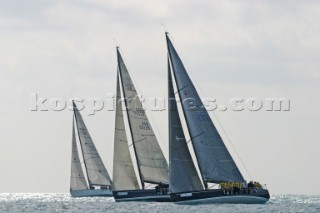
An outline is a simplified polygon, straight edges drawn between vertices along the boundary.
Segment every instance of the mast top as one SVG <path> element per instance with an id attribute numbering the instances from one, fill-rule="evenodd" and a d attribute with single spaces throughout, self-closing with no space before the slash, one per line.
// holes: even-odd
<path id="1" fill-rule="evenodd" d="M 165 23 L 161 23 L 161 24 L 163 27 L 166 35 L 169 33 L 166 28 L 164 24 Z"/>
<path id="2" fill-rule="evenodd" d="M 73 99 L 72 101 L 73 111 L 77 110 L 77 107 Z"/>
<path id="3" fill-rule="evenodd" d="M 114 40 L 116 47 L 117 50 L 121 47 L 119 46 L 117 41 L 114 37 L 113 41 Z"/>

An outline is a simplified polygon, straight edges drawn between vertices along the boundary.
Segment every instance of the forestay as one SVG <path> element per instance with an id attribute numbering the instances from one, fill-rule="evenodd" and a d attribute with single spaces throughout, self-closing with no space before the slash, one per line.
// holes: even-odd
<path id="1" fill-rule="evenodd" d="M 117 82 L 116 105 L 115 126 L 114 147 L 113 170 L 113 190 L 128 190 L 139 189 L 139 185 L 137 179 L 134 169 L 128 146 L 127 138 L 126 133 L 122 108 L 121 96 L 119 82 L 119 76 L 117 76 Z"/>
<path id="2" fill-rule="evenodd" d="M 128 112 L 128 116 L 129 124 L 131 127 L 131 132 L 133 140 L 133 144 L 135 151 L 138 163 L 140 169 L 141 177 L 142 182 L 157 183 L 168 183 L 168 166 L 148 119 L 147 116 L 137 95 L 137 93 L 127 69 L 121 56 L 119 50 L 117 50 L 118 60 L 118 65 L 123 91 L 125 102 Z"/>
<path id="3" fill-rule="evenodd" d="M 73 107 L 75 115 L 77 126 L 78 133 L 80 140 L 80 142 L 84 159 L 85 167 L 86 169 L 89 182 L 89 185 L 95 185 L 102 186 L 111 185 L 111 180 L 107 171 L 97 150 L 93 142 L 85 124 L 84 123 L 82 117 L 77 108 L 75 104 L 73 102 Z"/>
<path id="4" fill-rule="evenodd" d="M 171 42 L 167 34 L 166 36 L 168 49 L 173 71 L 183 108 L 188 128 L 192 141 L 200 168 L 204 181 L 209 182 L 238 181 L 243 183 L 244 180 L 239 170 L 227 149 L 222 139 L 207 112 L 183 64 Z"/>
<path id="5" fill-rule="evenodd" d="M 174 193 L 179 192 L 195 191 L 204 189 L 198 175 L 190 153 L 187 144 L 184 133 L 182 127 L 175 97 L 171 75 L 170 66 L 168 60 L 168 95 L 169 101 L 168 105 L 169 123 L 169 181 L 170 191 Z"/>
<path id="6" fill-rule="evenodd" d="M 87 183 L 82 169 L 81 164 L 79 157 L 76 141 L 75 130 L 74 123 L 74 119 L 73 121 L 73 125 L 72 129 L 73 133 L 72 134 L 72 150 L 71 169 L 71 175 L 70 186 L 70 190 L 83 190 L 88 189 Z"/>

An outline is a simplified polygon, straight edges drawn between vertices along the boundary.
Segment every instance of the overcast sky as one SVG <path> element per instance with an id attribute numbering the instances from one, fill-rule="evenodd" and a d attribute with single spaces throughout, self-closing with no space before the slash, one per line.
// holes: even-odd
<path id="1" fill-rule="evenodd" d="M 211 97 L 226 105 L 231 98 L 260 98 L 288 98 L 291 104 L 290 111 L 274 112 L 263 110 L 253 112 L 246 110 L 239 112 L 228 110 L 224 112 L 217 110 L 216 115 L 239 155 L 254 179 L 268 185 L 271 194 L 320 194 L 320 128 L 319 124 L 320 118 L 320 1 L 216 1 L 166 0 L 162 1 L 142 0 L 138 1 L 70 0 L 45 1 L 41 0 L 0 0 L 0 113 L 1 145 L 0 151 L 1 183 L 0 192 L 65 192 L 69 191 L 70 173 L 72 112 L 68 110 L 59 112 L 50 111 L 31 111 L 32 99 L 30 94 L 38 93 L 38 97 L 68 99 L 78 97 L 85 99 L 99 97 L 106 98 L 116 90 L 116 59 L 115 38 L 120 46 L 126 64 L 139 92 L 145 97 L 167 97 L 166 43 L 162 23 L 166 26 L 174 44 L 202 97 Z M 83 117 L 110 174 L 112 175 L 114 111 L 103 110 L 90 117 L 85 109 Z M 167 158 L 167 112 L 148 112 L 161 145 Z M 250 177 L 241 165 L 238 157 L 231 151 L 243 174 L 249 181 Z M 226 140 L 226 145 L 231 148 L 230 143 Z"/>

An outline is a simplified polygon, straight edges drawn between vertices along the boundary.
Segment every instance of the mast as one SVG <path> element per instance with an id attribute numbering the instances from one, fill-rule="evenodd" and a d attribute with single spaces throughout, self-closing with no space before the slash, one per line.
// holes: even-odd
<path id="1" fill-rule="evenodd" d="M 196 161 L 201 174 L 201 178 L 206 190 L 208 187 L 208 185 L 203 176 L 202 170 L 198 160 L 198 155 L 196 151 L 195 153 Z M 165 32 L 167 43 L 168 52 L 170 60 L 171 61 L 172 61 L 171 50 L 170 52 L 168 40 L 169 39 L 168 34 L 168 32 Z M 185 109 L 183 104 L 182 103 L 183 101 L 180 92 L 178 92 L 180 101 L 181 101 L 181 105 L 183 110 L 182 109 L 185 118 L 186 118 Z M 190 136 L 190 140 L 192 140 L 190 132 L 190 127 L 188 122 L 186 119 L 187 128 Z M 175 70 L 174 66 L 172 66 L 174 78 L 175 78 L 175 82 L 177 82 L 177 79 Z M 192 146 L 195 151 L 194 145 L 192 142 Z M 177 85 L 177 89 L 179 90 L 180 89 Z"/>
<path id="2" fill-rule="evenodd" d="M 88 172 L 86 162 L 85 156 L 84 158 L 83 148 L 80 135 L 78 131 L 78 138 L 80 142 L 81 151 L 84 162 L 85 170 L 88 180 L 90 190 L 92 187 L 91 181 L 90 181 Z M 75 110 L 77 110 L 77 108 L 74 102 L 75 101 L 72 101 L 74 113 L 74 117 L 76 121 L 76 123 L 78 126 L 77 119 L 76 115 Z"/>
<path id="3" fill-rule="evenodd" d="M 127 100 L 128 99 L 124 98 L 126 108 L 126 112 L 128 119 L 128 123 L 130 131 L 131 138 L 132 140 L 133 148 L 135 155 L 135 157 L 137 165 L 139 176 L 141 183 L 142 188 L 143 190 L 145 186 L 143 181 L 142 178 L 140 166 L 139 161 L 137 157 L 137 153 L 135 145 L 135 141 L 133 137 L 131 125 L 131 122 L 129 118 L 129 115 L 127 107 L 128 107 Z M 119 63 L 120 59 L 119 57 L 120 53 L 119 51 L 119 47 L 117 46 L 116 48 L 117 52 L 118 70 L 119 71 L 118 74 L 121 80 L 122 92 L 123 97 L 125 97 L 124 92 L 124 86 L 122 80 L 121 67 Z"/>
<path id="4" fill-rule="evenodd" d="M 197 171 L 191 156 L 182 126 L 181 121 L 178 110 L 171 74 L 169 58 L 168 59 L 168 108 L 169 144 L 169 163 L 170 161 L 169 169 L 170 173 L 169 178 L 169 184 L 171 193 L 182 192 L 195 191 L 199 191 L 204 189 Z"/>
<path id="5" fill-rule="evenodd" d="M 119 82 L 119 75 L 117 72 L 117 84 L 116 101 L 115 122 L 114 145 L 113 168 L 113 189 L 117 191 L 122 190 L 135 190 L 140 188 L 133 164 L 128 145 L 128 143 L 124 121 L 124 117 L 122 109 L 121 94 Z"/>
<path id="6" fill-rule="evenodd" d="M 82 152 L 85 163 L 87 173 L 90 186 L 96 185 L 97 186 L 110 186 L 112 185 L 112 181 L 106 169 L 97 149 L 83 120 L 81 115 L 77 109 L 75 104 L 73 102 L 74 106 L 74 111 L 76 118 L 78 132 L 79 138 L 81 144 Z"/>
<path id="7" fill-rule="evenodd" d="M 79 157 L 78 150 L 76 142 L 75 130 L 74 123 L 74 119 L 73 117 L 72 134 L 72 147 L 71 166 L 71 170 L 70 187 L 70 191 L 77 190 L 83 190 L 88 189 L 87 181 L 86 181 L 81 164 Z"/>

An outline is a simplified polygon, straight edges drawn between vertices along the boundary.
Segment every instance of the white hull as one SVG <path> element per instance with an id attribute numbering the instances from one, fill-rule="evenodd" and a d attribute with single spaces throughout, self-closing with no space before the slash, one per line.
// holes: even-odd
<path id="1" fill-rule="evenodd" d="M 93 197 L 98 196 L 109 197 L 113 196 L 111 190 L 103 189 L 91 189 L 93 190 L 87 189 L 89 190 L 71 190 L 70 193 L 72 197 Z"/>
<path id="2" fill-rule="evenodd" d="M 177 204 L 200 204 L 216 203 L 239 204 L 263 204 L 267 202 L 269 200 L 266 198 L 254 196 L 232 195 L 234 196 L 228 196 L 214 197 L 202 199 L 198 199 L 181 201 L 175 202 Z"/>

